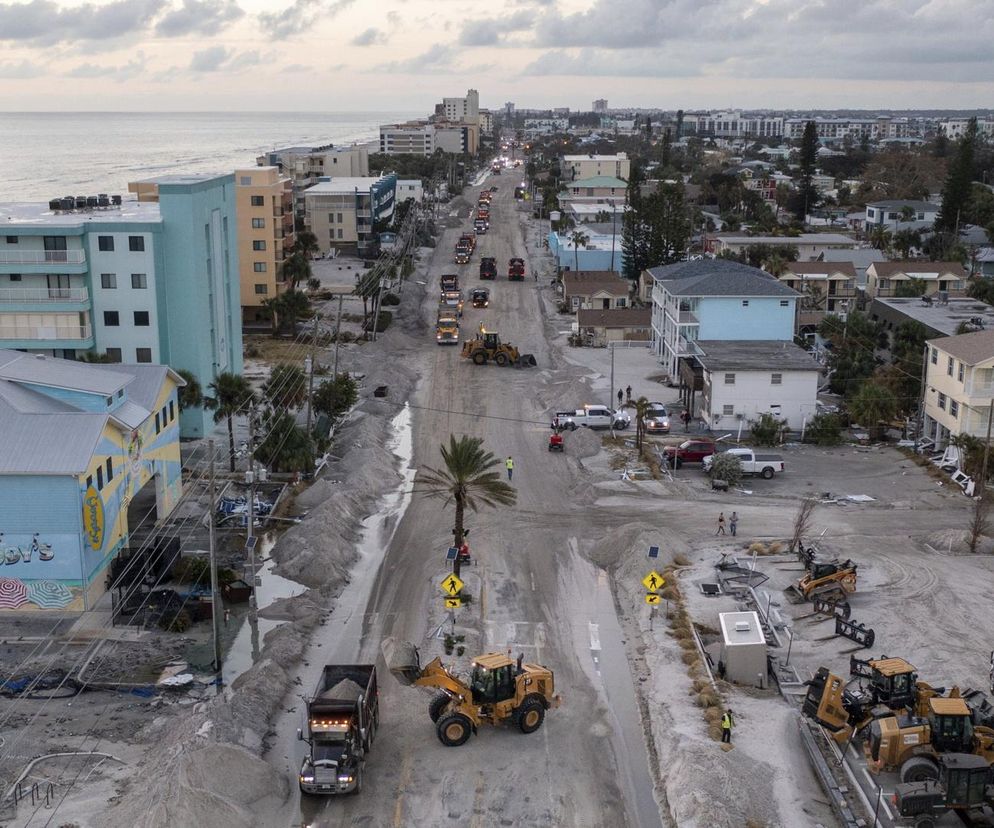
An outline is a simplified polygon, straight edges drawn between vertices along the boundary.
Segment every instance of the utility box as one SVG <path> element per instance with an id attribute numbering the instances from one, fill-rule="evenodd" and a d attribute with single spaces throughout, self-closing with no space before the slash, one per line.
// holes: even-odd
<path id="1" fill-rule="evenodd" d="M 767 644 L 758 614 L 754 612 L 729 612 L 719 614 L 722 639 L 719 657 L 724 666 L 725 679 L 738 684 L 765 687 L 767 679 Z"/>

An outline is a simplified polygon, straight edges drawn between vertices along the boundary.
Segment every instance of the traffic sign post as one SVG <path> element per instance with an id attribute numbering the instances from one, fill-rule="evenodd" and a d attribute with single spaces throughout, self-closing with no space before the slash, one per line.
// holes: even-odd
<path id="1" fill-rule="evenodd" d="M 440 584 L 442 590 L 445 595 L 453 598 L 457 597 L 465 585 L 463 581 L 455 574 L 451 574 L 443 578 Z"/>
<path id="2" fill-rule="evenodd" d="M 665 579 L 657 571 L 653 570 L 642 579 L 642 583 L 648 592 L 653 593 L 658 592 L 665 584 Z M 649 603 L 647 598 L 647 603 Z"/>

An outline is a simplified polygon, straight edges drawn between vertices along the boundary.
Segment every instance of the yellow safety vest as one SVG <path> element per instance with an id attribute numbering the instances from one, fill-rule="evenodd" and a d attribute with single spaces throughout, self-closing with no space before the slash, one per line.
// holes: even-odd
<path id="1" fill-rule="evenodd" d="M 509 458 L 506 462 L 506 468 L 509 469 L 513 469 L 513 463 L 512 459 Z"/>
<path id="2" fill-rule="evenodd" d="M 721 725 L 723 729 L 731 729 L 732 725 L 732 721 L 731 716 L 726 713 L 722 718 Z"/>

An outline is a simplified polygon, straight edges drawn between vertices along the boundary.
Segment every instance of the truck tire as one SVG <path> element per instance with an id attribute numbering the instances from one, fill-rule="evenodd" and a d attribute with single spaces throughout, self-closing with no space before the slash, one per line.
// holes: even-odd
<path id="1" fill-rule="evenodd" d="M 473 354 L 472 361 L 477 365 L 484 365 L 487 361 L 487 356 L 485 352 L 481 351 L 477 351 L 477 352 Z"/>
<path id="2" fill-rule="evenodd" d="M 432 722 L 437 723 L 445 709 L 448 705 L 450 700 L 448 695 L 443 693 L 439 693 L 432 698 L 429 704 L 428 711 Z"/>
<path id="3" fill-rule="evenodd" d="M 935 817 L 928 815 L 918 817 L 913 824 L 913 828 L 936 828 L 937 824 Z"/>
<path id="4" fill-rule="evenodd" d="M 529 734 L 539 729 L 543 723 L 545 712 L 545 708 L 542 702 L 534 698 L 527 698 L 515 713 L 515 723 L 522 733 Z"/>
<path id="5" fill-rule="evenodd" d="M 571 421 L 568 425 L 567 427 L 568 427 L 570 431 L 574 431 L 578 428 L 576 423 Z"/>
<path id="6" fill-rule="evenodd" d="M 678 470 L 682 469 L 683 461 L 681 458 L 677 457 L 675 461 L 675 468 Z"/>
<path id="7" fill-rule="evenodd" d="M 501 367 L 507 366 L 508 360 L 507 355 L 502 352 L 496 354 L 494 358 L 495 364 Z"/>
<path id="8" fill-rule="evenodd" d="M 762 470 L 761 475 L 766 480 L 773 478 L 774 474 L 774 471 L 772 467 L 766 467 Z"/>
<path id="9" fill-rule="evenodd" d="M 918 782 L 939 779 L 939 770 L 937 764 L 932 758 L 924 756 L 916 756 L 906 761 L 902 766 L 900 770 L 901 783 L 912 782 Z"/>
<path id="10" fill-rule="evenodd" d="M 362 792 L 363 778 L 363 771 L 361 767 L 357 769 L 356 776 L 356 783 L 355 787 L 352 792 L 353 794 L 357 795 Z"/>
<path id="11" fill-rule="evenodd" d="M 472 732 L 472 722 L 466 715 L 456 712 L 445 714 L 437 723 L 436 730 L 439 740 L 446 746 L 460 746 L 468 740 Z"/>

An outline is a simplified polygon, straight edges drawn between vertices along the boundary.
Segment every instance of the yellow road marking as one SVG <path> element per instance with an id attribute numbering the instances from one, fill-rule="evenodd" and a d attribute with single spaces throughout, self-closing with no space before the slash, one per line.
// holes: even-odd
<path id="1" fill-rule="evenodd" d="M 411 762 L 410 755 L 405 753 L 402 762 L 400 783 L 399 783 L 393 819 L 393 828 L 401 828 L 403 824 L 403 796 L 407 789 L 410 782 L 411 768 Z"/>

